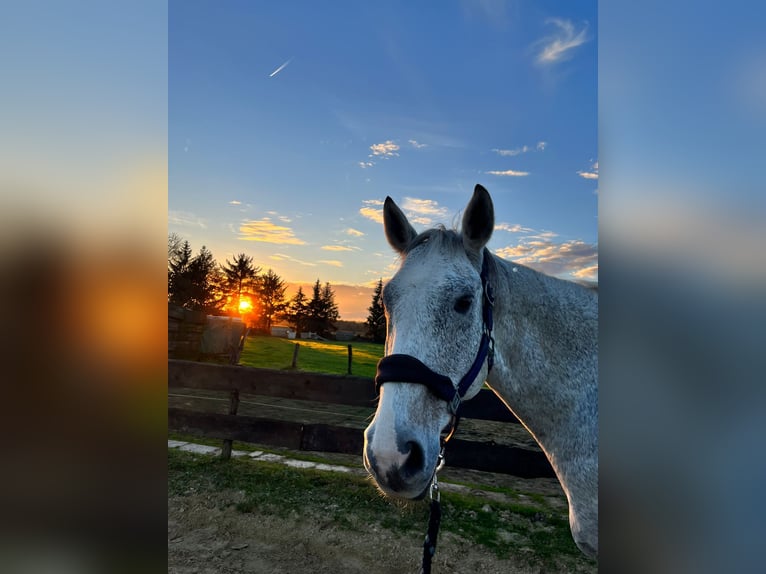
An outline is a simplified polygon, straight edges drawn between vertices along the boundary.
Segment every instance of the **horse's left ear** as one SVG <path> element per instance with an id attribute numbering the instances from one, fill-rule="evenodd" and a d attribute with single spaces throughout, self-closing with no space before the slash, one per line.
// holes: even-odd
<path id="1" fill-rule="evenodd" d="M 464 245 L 467 250 L 477 253 L 481 251 L 488 242 L 492 234 L 494 227 L 494 210 L 492 201 L 488 192 L 482 185 L 478 184 L 474 188 L 474 193 L 465 210 L 462 222 L 462 237 Z"/>

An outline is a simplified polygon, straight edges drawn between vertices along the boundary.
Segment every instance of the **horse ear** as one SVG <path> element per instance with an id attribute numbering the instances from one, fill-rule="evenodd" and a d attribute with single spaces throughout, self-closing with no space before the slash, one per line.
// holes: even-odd
<path id="1" fill-rule="evenodd" d="M 476 184 L 473 195 L 466 208 L 462 222 L 462 236 L 465 249 L 475 252 L 481 251 L 490 239 L 494 228 L 494 210 L 492 201 L 488 192 L 482 185 Z"/>
<path id="2" fill-rule="evenodd" d="M 383 210 L 384 230 L 389 243 L 398 253 L 403 253 L 410 243 L 418 235 L 407 219 L 405 215 L 390 197 L 386 197 Z"/>

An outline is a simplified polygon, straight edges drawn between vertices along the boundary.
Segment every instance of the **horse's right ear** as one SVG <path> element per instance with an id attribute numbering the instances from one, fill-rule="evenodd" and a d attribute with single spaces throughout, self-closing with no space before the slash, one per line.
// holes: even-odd
<path id="1" fill-rule="evenodd" d="M 417 234 L 405 215 L 390 197 L 386 197 L 383 210 L 384 230 L 389 243 L 398 253 L 403 253 Z"/>

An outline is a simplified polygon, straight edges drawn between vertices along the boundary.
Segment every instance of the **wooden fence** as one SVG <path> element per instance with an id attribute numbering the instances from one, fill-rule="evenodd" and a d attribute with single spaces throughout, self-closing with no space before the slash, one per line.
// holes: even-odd
<path id="1" fill-rule="evenodd" d="M 366 378 L 284 371 L 176 360 L 169 360 L 168 367 L 168 389 L 192 389 L 227 392 L 230 397 L 229 414 L 191 410 L 172 407 L 168 408 L 168 427 L 172 431 L 224 440 L 229 449 L 232 440 L 283 447 L 298 450 L 332 452 L 362 455 L 363 435 L 359 428 L 317 423 L 304 423 L 237 414 L 240 395 L 247 394 L 366 408 L 370 414 L 375 410 L 377 399 L 372 381 Z M 448 447 L 449 466 L 509 474 L 525 478 L 554 477 L 553 471 L 542 451 L 494 443 L 464 440 L 456 437 L 451 440 Z M 516 419 L 493 393 L 485 389 L 461 407 L 461 417 L 518 424 Z"/>

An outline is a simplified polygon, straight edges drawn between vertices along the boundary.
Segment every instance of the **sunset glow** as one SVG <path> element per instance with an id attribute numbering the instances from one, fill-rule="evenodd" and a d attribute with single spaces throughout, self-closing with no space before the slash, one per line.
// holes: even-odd
<path id="1" fill-rule="evenodd" d="M 239 307 L 239 311 L 242 315 L 243 314 L 250 312 L 252 309 L 252 304 L 250 300 L 248 299 L 244 298 L 240 300 Z"/>

